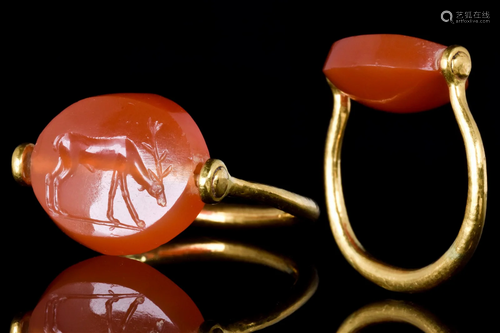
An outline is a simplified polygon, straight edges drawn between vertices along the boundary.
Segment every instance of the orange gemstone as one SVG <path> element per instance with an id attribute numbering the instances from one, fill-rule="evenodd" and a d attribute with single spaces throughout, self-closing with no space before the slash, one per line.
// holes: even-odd
<path id="1" fill-rule="evenodd" d="M 363 35 L 341 39 L 333 44 L 323 69 L 324 74 L 335 86 L 352 99 L 371 108 L 385 111 L 403 113 L 417 112 L 432 109 L 440 106 L 449 102 L 449 91 L 445 80 L 441 73 L 440 66 L 440 60 L 445 46 L 417 38 L 399 35 Z"/>
<path id="2" fill-rule="evenodd" d="M 204 320 L 199 310 L 190 297 L 171 280 L 149 265 L 122 257 L 100 256 L 86 260 L 68 268 L 57 277 L 49 286 L 33 311 L 29 323 L 29 332 L 166 332 L 178 333 L 196 332 Z"/>
<path id="3" fill-rule="evenodd" d="M 195 173 L 210 156 L 199 128 L 185 110 L 175 103 L 161 96 L 150 94 L 112 94 L 84 99 L 68 107 L 51 121 L 39 136 L 32 154 L 31 165 L 31 176 L 34 192 L 42 206 L 59 227 L 68 235 L 85 246 L 104 254 L 117 255 L 140 253 L 150 250 L 172 239 L 191 224 L 203 207 L 195 179 Z"/>

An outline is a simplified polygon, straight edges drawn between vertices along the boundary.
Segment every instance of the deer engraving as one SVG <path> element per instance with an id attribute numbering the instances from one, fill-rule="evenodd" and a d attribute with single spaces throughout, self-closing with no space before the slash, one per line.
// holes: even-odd
<path id="1" fill-rule="evenodd" d="M 121 193 L 127 208 L 133 220 L 139 228 L 143 228 L 147 225 L 139 217 L 131 200 L 127 184 L 127 176 L 130 175 L 140 186 L 139 191 L 146 190 L 150 196 L 156 199 L 159 206 L 166 207 L 166 201 L 163 180 L 172 170 L 171 164 L 164 171 L 162 163 L 167 157 L 166 149 L 160 155 L 156 141 L 156 136 L 163 123 L 153 122 L 149 117 L 148 124 L 151 134 L 151 144 L 145 142 L 141 143 L 153 157 L 155 163 L 156 173 L 146 167 L 135 143 L 125 136 L 107 137 L 91 137 L 71 132 L 60 135 L 54 140 L 53 147 L 58 154 L 58 162 L 53 172 L 46 175 L 45 181 L 46 189 L 46 204 L 51 212 L 71 217 L 71 215 L 60 207 L 59 192 L 60 187 L 64 181 L 73 176 L 80 164 L 93 174 L 96 170 L 105 171 L 111 171 L 112 175 L 108 198 L 107 219 L 116 226 L 121 224 L 119 220 L 114 217 L 114 200 L 118 186 L 120 186 Z"/>
<path id="2" fill-rule="evenodd" d="M 99 301 L 104 302 L 103 308 L 105 312 L 102 316 L 107 327 L 104 327 L 108 333 L 122 333 L 131 330 L 128 326 L 133 320 L 134 316 L 138 309 L 147 299 L 143 294 L 137 293 L 115 293 L 108 289 L 108 293 L 96 294 L 73 294 L 61 296 L 57 295 L 52 295 L 46 305 L 45 312 L 44 333 L 63 333 L 58 326 L 58 315 L 60 312 L 60 308 L 64 308 L 66 302 L 77 302 L 82 305 L 82 309 L 86 309 L 91 301 Z M 159 333 L 164 331 L 166 321 L 162 318 L 156 317 L 150 317 L 149 322 L 144 322 L 143 325 L 150 326 L 148 332 L 153 333 Z M 118 302 L 122 302 L 121 309 L 117 310 L 113 309 L 113 305 Z M 128 305 L 125 312 L 124 305 Z M 139 314 L 139 321 L 141 319 Z"/>

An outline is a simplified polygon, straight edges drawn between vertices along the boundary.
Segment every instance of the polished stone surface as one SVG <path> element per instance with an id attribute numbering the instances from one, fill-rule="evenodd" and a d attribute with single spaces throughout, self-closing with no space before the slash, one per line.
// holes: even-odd
<path id="1" fill-rule="evenodd" d="M 196 175 L 209 157 L 207 146 L 197 125 L 183 108 L 167 98 L 153 94 L 111 94 L 85 98 L 68 106 L 49 123 L 37 139 L 31 158 L 31 176 L 33 189 L 41 205 L 61 229 L 72 238 L 90 248 L 105 254 L 118 255 L 141 253 L 152 249 L 170 240 L 188 227 L 204 206 L 196 185 Z"/>
<path id="2" fill-rule="evenodd" d="M 372 108 L 385 111 L 403 113 L 426 111 L 449 103 L 449 94 L 447 85 L 441 73 L 440 62 L 445 46 L 429 41 L 409 36 L 390 34 L 371 34 L 344 38 L 333 43 L 325 63 L 323 70 L 326 76 L 334 85 L 352 99 Z"/>
<path id="3" fill-rule="evenodd" d="M 138 332 L 163 332 L 178 333 L 195 331 L 204 320 L 199 310 L 189 296 L 165 275 L 148 265 L 131 259 L 115 256 L 97 256 L 68 267 L 56 277 L 48 287 L 32 312 L 29 322 L 29 332 Z"/>

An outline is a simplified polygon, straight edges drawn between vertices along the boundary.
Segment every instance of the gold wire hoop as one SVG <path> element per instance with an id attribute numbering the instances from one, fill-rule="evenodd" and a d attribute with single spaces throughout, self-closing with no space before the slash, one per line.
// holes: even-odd
<path id="1" fill-rule="evenodd" d="M 306 303 L 316 292 L 318 284 L 318 275 L 315 267 L 307 263 L 297 261 L 279 254 L 268 251 L 251 245 L 228 241 L 206 240 L 185 240 L 168 243 L 156 249 L 142 254 L 125 256 L 126 257 L 153 265 L 177 262 L 185 262 L 189 260 L 230 260 L 265 266 L 282 272 L 291 276 L 294 280 L 293 286 L 287 297 L 283 299 L 267 313 L 258 313 L 239 320 L 227 322 L 219 322 L 207 321 L 200 327 L 200 333 L 248 333 L 260 330 L 279 322 L 293 313 Z"/>
<path id="2" fill-rule="evenodd" d="M 366 278 L 386 289 L 401 292 L 416 292 L 430 289 L 447 280 L 468 262 L 479 243 L 485 220 L 487 193 L 487 180 L 485 152 L 479 131 L 469 109 L 465 94 L 465 85 L 471 69 L 471 62 L 469 52 L 461 46 L 450 46 L 443 53 L 440 64 L 442 74 L 448 84 L 451 104 L 464 141 L 467 159 L 468 175 L 468 193 L 464 219 L 457 237 L 448 250 L 434 263 L 419 269 L 404 269 L 387 264 L 371 256 L 363 247 L 356 237 L 350 224 L 345 205 L 341 179 L 341 148 L 345 129 L 350 110 L 350 98 L 328 81 L 333 94 L 333 113 L 326 141 L 325 158 L 325 185 L 328 214 L 332 231 L 337 244 L 347 261 Z"/>
<path id="3" fill-rule="evenodd" d="M 346 318 L 337 331 L 339 333 L 357 332 L 366 327 L 371 325 L 389 322 L 401 322 L 406 323 L 418 328 L 424 332 L 429 333 L 441 333 L 450 332 L 452 331 L 433 314 L 427 310 L 410 302 L 393 300 L 386 300 L 364 306 L 356 311 Z"/>
<path id="4" fill-rule="evenodd" d="M 271 225 L 288 225 L 296 222 L 301 219 L 317 220 L 320 214 L 319 206 L 311 199 L 276 187 L 242 180 L 231 176 L 223 162 L 217 159 L 209 159 L 202 167 L 198 180 L 198 187 L 202 201 L 210 205 L 206 205 L 196 219 L 197 225 L 206 225 L 218 227 L 246 226 L 251 227 Z M 260 205 L 245 205 L 225 204 L 221 203 L 225 197 L 233 197 L 255 202 Z"/>

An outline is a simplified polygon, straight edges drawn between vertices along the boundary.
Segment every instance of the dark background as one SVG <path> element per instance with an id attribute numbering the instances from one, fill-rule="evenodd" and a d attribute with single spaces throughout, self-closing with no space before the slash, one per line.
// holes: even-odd
<path id="1" fill-rule="evenodd" d="M 320 281 L 317 292 L 305 306 L 265 332 L 335 331 L 346 317 L 361 306 L 385 299 L 408 300 L 426 308 L 457 332 L 495 331 L 498 309 L 498 247 L 499 157 L 498 110 L 494 88 L 497 65 L 493 47 L 498 37 L 498 18 L 494 9 L 472 3 L 454 8 L 425 7 L 369 8 L 359 4 L 294 4 L 283 1 L 268 1 L 264 4 L 213 2 L 155 7 L 123 7 L 110 10 L 86 7 L 56 11 L 32 8 L 5 10 L 2 34 L 2 68 L 3 151 L 4 217 L 2 274 L 4 283 L 2 325 L 6 331 L 14 314 L 33 309 L 48 284 L 65 268 L 97 254 L 72 241 L 53 224 L 38 203 L 31 189 L 19 187 L 12 178 L 9 165 L 13 149 L 22 142 L 36 142 L 37 136 L 54 116 L 71 104 L 83 98 L 107 93 L 130 92 L 157 93 L 178 103 L 191 114 L 204 135 L 212 157 L 224 160 L 232 176 L 280 187 L 313 198 L 323 210 L 317 223 L 278 230 L 216 232 L 190 227 L 181 237 L 202 235 L 243 240 L 311 262 L 317 267 Z M 323 178 L 324 145 L 332 107 L 332 97 L 321 70 L 332 42 L 345 37 L 373 33 L 394 33 L 422 38 L 445 45 L 460 44 L 468 49 L 473 60 L 467 99 L 483 138 L 487 158 L 489 190 L 486 223 L 479 247 L 465 269 L 444 284 L 428 292 L 412 295 L 389 292 L 366 280 L 347 264 L 335 244 L 326 214 Z M 467 171 L 462 139 L 450 105 L 418 114 L 400 115 L 371 110 L 353 102 L 342 151 L 342 175 L 348 212 L 358 239 L 371 253 L 389 263 L 410 268 L 421 267 L 435 261 L 454 241 L 463 217 L 467 188 Z M 206 318 L 216 319 L 231 316 L 233 310 L 243 315 L 274 303 L 287 288 L 279 277 L 262 270 L 216 263 L 179 265 L 161 269 L 192 297 Z M 488 11 L 491 23 L 450 24 L 440 21 L 441 11 Z M 411 325 L 384 324 L 381 329 L 413 332 Z"/>

